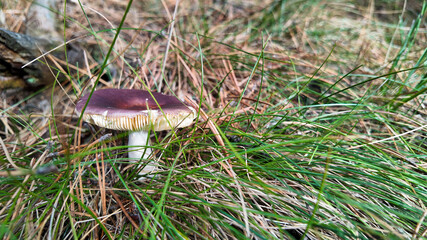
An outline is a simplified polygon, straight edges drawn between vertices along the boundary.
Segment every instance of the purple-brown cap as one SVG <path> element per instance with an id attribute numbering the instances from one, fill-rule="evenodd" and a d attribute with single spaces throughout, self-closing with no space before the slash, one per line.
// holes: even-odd
<path id="1" fill-rule="evenodd" d="M 83 115 L 83 120 L 102 127 L 118 130 L 139 131 L 148 131 L 150 128 L 155 131 L 168 130 L 177 127 L 181 128 L 191 125 L 197 114 L 194 109 L 183 104 L 175 97 L 153 92 L 151 94 L 147 91 L 143 90 L 129 89 L 101 89 L 93 92 L 92 96 Z M 88 99 L 88 95 L 86 95 L 77 102 L 76 108 L 76 112 L 80 114 Z"/>

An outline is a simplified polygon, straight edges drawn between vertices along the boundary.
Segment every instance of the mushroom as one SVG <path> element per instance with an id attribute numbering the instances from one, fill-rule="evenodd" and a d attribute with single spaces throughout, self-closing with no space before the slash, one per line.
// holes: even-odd
<path id="1" fill-rule="evenodd" d="M 124 130 L 129 131 L 129 158 L 136 162 L 142 159 L 147 159 L 151 155 L 150 140 L 148 134 L 150 129 L 154 131 L 170 130 L 174 128 L 181 128 L 191 125 L 196 115 L 196 111 L 180 102 L 176 97 L 153 92 L 151 93 L 145 90 L 125 89 L 101 89 L 93 92 L 91 97 L 83 114 L 83 120 L 101 127 L 117 130 Z M 89 94 L 81 98 L 77 103 L 76 108 L 76 112 L 80 115 L 88 99 Z M 140 175 L 153 172 L 157 170 L 157 163 L 146 164 Z M 140 146 L 145 144 L 147 147 Z"/>

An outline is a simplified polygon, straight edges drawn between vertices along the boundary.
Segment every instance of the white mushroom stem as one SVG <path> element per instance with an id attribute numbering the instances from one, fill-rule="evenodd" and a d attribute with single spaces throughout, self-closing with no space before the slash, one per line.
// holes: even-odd
<path id="1" fill-rule="evenodd" d="M 134 131 L 129 133 L 129 139 L 128 143 L 129 149 L 129 157 L 132 161 L 139 162 L 139 161 L 148 159 L 152 152 L 151 148 L 149 146 L 151 145 L 148 132 L 146 131 Z M 141 170 L 140 175 L 153 172 L 157 170 L 157 164 L 150 162 Z"/>

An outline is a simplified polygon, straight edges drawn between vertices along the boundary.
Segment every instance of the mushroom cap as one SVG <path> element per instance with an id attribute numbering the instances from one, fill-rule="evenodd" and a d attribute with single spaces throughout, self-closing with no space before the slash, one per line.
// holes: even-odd
<path id="1" fill-rule="evenodd" d="M 169 130 L 177 127 L 181 128 L 191 125 L 196 115 L 196 111 L 192 108 L 187 106 L 182 103 L 175 97 L 153 92 L 151 94 L 147 91 L 143 90 L 129 89 L 101 89 L 93 92 L 88 104 L 83 115 L 83 120 L 98 126 L 116 130 L 147 131 L 151 128 L 153 131 Z M 76 107 L 76 112 L 80 114 L 88 99 L 89 93 L 78 101 Z"/>

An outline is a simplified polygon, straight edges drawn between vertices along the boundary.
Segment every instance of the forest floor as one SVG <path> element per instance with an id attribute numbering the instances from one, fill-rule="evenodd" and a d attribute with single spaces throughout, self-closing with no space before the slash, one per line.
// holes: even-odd
<path id="1" fill-rule="evenodd" d="M 58 1 L 52 8 L 56 30 L 55 39 L 67 45 L 68 56 L 49 65 L 54 81 L 31 87 L 2 89 L 0 110 L 0 238 L 8 239 L 424 239 L 427 235 L 427 48 L 426 1 L 357 1 L 213 1 L 132 1 L 107 0 L 81 1 Z M 153 155 L 141 164 L 132 164 L 128 159 L 127 133 L 102 128 L 80 121 L 75 111 L 76 101 L 95 88 L 143 89 L 174 95 L 198 111 L 194 124 L 187 128 L 151 133 Z M 14 32 L 29 33 L 31 1 L 3 0 L 0 4 L 0 26 Z M 148 161 L 158 161 L 162 170 L 140 182 L 138 173 Z M 70 52 L 78 52 L 79 62 L 70 62 Z"/>

